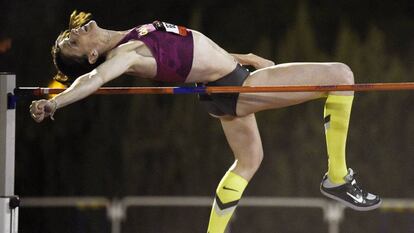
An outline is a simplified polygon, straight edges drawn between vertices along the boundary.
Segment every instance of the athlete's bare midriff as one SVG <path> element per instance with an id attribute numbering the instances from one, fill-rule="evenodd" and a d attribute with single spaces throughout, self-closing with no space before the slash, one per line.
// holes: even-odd
<path id="1" fill-rule="evenodd" d="M 192 68 L 185 82 L 193 83 L 191 82 L 211 82 L 221 78 L 229 73 L 234 70 L 237 64 L 236 60 L 227 52 L 207 37 L 201 33 L 196 31 L 192 31 L 194 40 L 194 52 Z"/>
<path id="2" fill-rule="evenodd" d="M 189 83 L 202 82 L 211 82 L 219 79 L 229 73 L 235 68 L 237 63 L 233 57 L 211 40 L 199 32 L 192 30 L 194 46 L 192 66 L 185 82 Z M 143 78 L 153 79 L 157 73 L 157 64 L 149 48 L 141 41 L 130 41 L 130 42 L 117 49 L 120 52 L 135 50 L 138 55 L 140 55 L 139 61 L 134 65 L 128 69 L 127 74 Z"/>

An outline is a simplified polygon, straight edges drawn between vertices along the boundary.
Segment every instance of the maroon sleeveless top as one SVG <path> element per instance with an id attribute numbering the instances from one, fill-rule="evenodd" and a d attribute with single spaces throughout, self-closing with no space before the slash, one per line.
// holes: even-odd
<path id="1" fill-rule="evenodd" d="M 116 47 L 131 40 L 138 40 L 143 42 L 150 50 L 157 63 L 157 72 L 154 79 L 158 81 L 169 82 L 185 82 L 186 79 L 192 67 L 193 57 L 193 39 L 192 32 L 182 27 L 157 21 L 152 24 L 147 24 L 139 26 L 130 30 L 126 36 L 118 43 Z"/>

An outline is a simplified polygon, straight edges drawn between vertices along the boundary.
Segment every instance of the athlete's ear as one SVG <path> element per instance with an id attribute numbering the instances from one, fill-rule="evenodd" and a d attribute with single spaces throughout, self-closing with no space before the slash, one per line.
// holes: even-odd
<path id="1" fill-rule="evenodd" d="M 94 64 L 97 60 L 99 56 L 99 54 L 97 50 L 96 49 L 92 49 L 89 53 L 88 56 L 88 60 L 90 64 Z"/>

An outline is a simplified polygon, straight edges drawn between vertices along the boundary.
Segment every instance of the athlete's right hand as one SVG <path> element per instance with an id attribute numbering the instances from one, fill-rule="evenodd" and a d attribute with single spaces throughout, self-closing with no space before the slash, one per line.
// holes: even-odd
<path id="1" fill-rule="evenodd" d="M 34 101 L 33 100 L 31 105 L 30 106 L 30 112 L 31 116 L 35 121 L 39 123 L 45 119 L 45 118 L 50 117 L 53 121 L 53 115 L 57 109 L 57 105 L 56 101 L 52 100 L 41 99 L 41 100 Z"/>

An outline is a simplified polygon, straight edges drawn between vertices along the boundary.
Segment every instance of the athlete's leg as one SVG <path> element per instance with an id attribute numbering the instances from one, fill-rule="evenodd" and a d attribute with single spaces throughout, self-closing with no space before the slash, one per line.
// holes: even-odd
<path id="1" fill-rule="evenodd" d="M 302 92 L 296 93 L 293 92 L 289 93 L 266 93 L 240 94 L 237 109 L 237 113 L 242 115 L 266 109 L 283 107 L 300 103 L 328 95 L 327 101 L 325 107 L 325 119 L 331 122 L 326 124 L 326 139 L 327 143 L 329 160 L 328 165 L 328 176 L 334 183 L 345 183 L 344 178 L 347 173 L 347 169 L 345 161 L 345 148 L 348 125 L 353 96 L 353 92 L 322 93 L 318 92 Z M 289 64 L 284 64 L 254 72 L 246 81 L 244 85 L 254 86 L 267 85 L 323 85 L 346 84 L 354 84 L 354 79 L 351 70 L 345 65 L 341 63 L 293 63 Z"/>
<path id="2" fill-rule="evenodd" d="M 276 108 L 293 105 L 322 97 L 327 97 L 324 114 L 327 149 L 329 158 L 328 163 L 328 173 L 324 183 L 328 183 L 329 192 L 330 197 L 337 196 L 337 199 L 343 200 L 355 209 L 362 210 L 366 210 L 378 207 L 380 202 L 379 197 L 358 191 L 355 195 L 360 195 L 365 197 L 363 203 L 354 203 L 355 199 L 350 198 L 345 194 L 350 190 L 355 190 L 355 182 L 353 182 L 352 171 L 348 173 L 345 156 L 345 148 L 349 122 L 353 98 L 353 92 L 332 92 L 328 93 L 312 92 L 300 92 L 296 93 L 246 93 L 240 94 L 237 106 L 237 114 L 241 116 L 262 110 Z M 354 84 L 354 79 L 353 74 L 349 67 L 341 63 L 292 63 L 290 64 L 284 64 L 256 71 L 245 81 L 244 85 L 250 86 L 273 85 L 325 85 Z"/>
<path id="3" fill-rule="evenodd" d="M 354 84 L 352 72 L 347 66 L 341 63 L 287 63 L 255 71 L 244 81 L 244 86 L 266 86 L 289 85 L 323 85 Z M 353 92 L 334 92 L 330 93 L 316 92 L 275 92 L 271 93 L 240 93 L 237 106 L 237 115 L 245 115 L 263 110 L 283 107 L 302 103 L 311 100 L 327 96 L 327 94 L 340 95 L 353 95 Z"/>
<path id="4" fill-rule="evenodd" d="M 250 114 L 243 117 L 225 118 L 221 118 L 221 121 L 224 132 L 228 142 L 235 156 L 235 162 L 221 180 L 216 191 L 216 197 L 211 212 L 208 229 L 208 233 L 223 233 L 239 201 L 246 186 L 259 167 L 263 157 L 263 152 L 261 140 L 257 126 L 254 114 Z"/>

